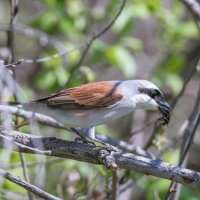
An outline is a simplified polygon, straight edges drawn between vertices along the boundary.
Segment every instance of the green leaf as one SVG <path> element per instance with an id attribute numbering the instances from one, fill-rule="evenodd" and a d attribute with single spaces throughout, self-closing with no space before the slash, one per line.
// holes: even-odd
<path id="1" fill-rule="evenodd" d="M 69 75 L 66 69 L 65 69 L 61 66 L 57 66 L 54 71 L 55 73 L 56 78 L 58 83 L 60 86 L 64 86 L 66 83 L 68 79 Z"/>
<path id="2" fill-rule="evenodd" d="M 37 83 L 36 81 L 38 88 L 42 89 L 46 89 L 51 87 L 56 81 L 56 79 L 55 75 L 53 71 L 50 71 L 46 72 L 46 74 L 42 73 L 40 73 L 37 77 Z"/>
<path id="3" fill-rule="evenodd" d="M 174 73 L 160 73 L 160 75 L 154 76 L 151 80 L 159 86 L 163 84 L 167 84 L 167 85 L 171 86 L 171 87 L 175 94 L 178 94 L 180 91 L 183 85 L 183 81 L 178 74 Z"/>
<path id="4" fill-rule="evenodd" d="M 94 81 L 96 77 L 95 74 L 92 69 L 86 66 L 81 66 L 79 72 L 80 70 L 80 73 L 82 77 L 82 79 L 85 79 L 87 81 L 85 82 L 90 82 Z"/>
<path id="5" fill-rule="evenodd" d="M 179 32 L 181 36 L 182 35 L 186 37 L 193 37 L 193 38 L 197 37 L 195 38 L 199 37 L 198 31 L 197 27 L 194 22 L 186 22 L 182 23 L 178 28 L 179 28 Z"/>
<path id="6" fill-rule="evenodd" d="M 170 73 L 179 73 L 182 69 L 184 65 L 185 59 L 186 58 L 182 55 L 174 55 L 168 59 L 163 67 L 164 68 L 161 68 L 159 73 L 165 73 L 163 72 Z"/>
<path id="7" fill-rule="evenodd" d="M 169 74 L 166 78 L 166 84 L 170 85 L 172 88 L 175 94 L 178 94 L 183 86 L 183 82 L 179 75 L 175 74 Z"/>
<path id="8" fill-rule="evenodd" d="M 135 61 L 133 57 L 127 49 L 120 46 L 115 46 L 110 48 L 109 48 L 107 52 L 107 56 L 108 60 L 111 64 L 116 66 L 117 67 L 123 72 L 125 76 L 129 78 L 133 76 L 135 74 L 136 70 L 136 65 Z"/>
<path id="9" fill-rule="evenodd" d="M 143 50 L 143 45 L 142 41 L 136 38 L 130 37 L 126 37 L 122 39 L 121 42 L 121 43 L 127 47 L 131 48 L 135 53 L 135 51 L 139 52 Z"/>
<path id="10" fill-rule="evenodd" d="M 146 3 L 149 9 L 153 12 L 159 10 L 161 6 L 161 1 L 159 0 L 146 0 Z"/>
<path id="11" fill-rule="evenodd" d="M 58 24 L 58 26 L 61 32 L 65 33 L 66 31 L 66 33 L 70 32 L 71 33 L 75 33 L 76 31 L 76 27 L 75 29 L 74 24 L 72 20 L 68 18 L 69 19 L 63 18 L 62 17 Z"/>

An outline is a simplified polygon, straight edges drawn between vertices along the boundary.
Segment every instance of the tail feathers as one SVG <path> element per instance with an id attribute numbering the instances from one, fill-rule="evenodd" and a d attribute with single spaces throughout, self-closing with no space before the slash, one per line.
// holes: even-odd
<path id="1" fill-rule="evenodd" d="M 2 104 L 12 106 L 19 107 L 28 108 L 31 109 L 29 108 L 34 108 L 39 106 L 39 104 L 37 104 L 34 102 L 21 102 L 23 103 L 17 102 L 6 102 Z"/>
<path id="2" fill-rule="evenodd" d="M 19 103 L 21 102 L 4 102 L 3 105 L 5 105 L 17 107 L 21 107 L 25 108 L 31 105 L 30 104 L 29 102 Z"/>
<path id="3" fill-rule="evenodd" d="M 22 103 L 16 102 L 8 102 L 4 103 L 4 104 L 12 106 L 15 106 L 22 105 Z"/>
<path id="4" fill-rule="evenodd" d="M 23 107 L 24 109 L 24 103 L 16 102 L 7 102 L 3 101 L 2 103 L 0 100 L 0 106 L 10 106 L 22 108 Z"/>
<path id="5" fill-rule="evenodd" d="M 1 104 L 5 105 L 19 107 L 25 107 L 23 106 L 27 105 L 27 103 L 13 102 L 4 102 Z"/>

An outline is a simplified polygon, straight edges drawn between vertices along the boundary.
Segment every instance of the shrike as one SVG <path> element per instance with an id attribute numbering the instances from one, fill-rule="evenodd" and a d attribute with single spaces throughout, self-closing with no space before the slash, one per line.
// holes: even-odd
<path id="1" fill-rule="evenodd" d="M 170 120 L 170 105 L 164 100 L 163 95 L 159 88 L 151 82 L 144 80 L 128 80 L 126 81 L 109 81 L 89 83 L 76 87 L 66 89 L 52 95 L 22 104 L 23 108 L 51 116 L 66 126 L 71 127 L 83 137 L 108 146 L 108 144 L 100 140 L 95 137 L 95 128 L 96 126 L 121 117 L 137 109 L 153 110 L 158 111 L 162 114 L 161 121 L 162 125 L 168 124 Z"/>

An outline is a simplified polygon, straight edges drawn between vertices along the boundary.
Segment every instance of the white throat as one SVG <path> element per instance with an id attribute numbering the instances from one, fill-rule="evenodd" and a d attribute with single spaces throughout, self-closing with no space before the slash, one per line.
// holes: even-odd
<path id="1" fill-rule="evenodd" d="M 143 94 L 138 94 L 136 95 L 132 98 L 131 98 L 134 103 L 136 109 L 154 110 L 158 110 L 158 105 L 155 100 L 148 96 L 149 95 Z"/>

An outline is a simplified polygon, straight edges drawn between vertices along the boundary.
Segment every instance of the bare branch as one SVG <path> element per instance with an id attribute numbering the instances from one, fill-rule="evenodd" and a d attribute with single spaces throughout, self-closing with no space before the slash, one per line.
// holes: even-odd
<path id="1" fill-rule="evenodd" d="M 44 165 L 57 164 L 58 162 L 62 162 L 66 160 L 62 158 L 54 158 L 50 157 L 50 158 L 45 159 L 47 160 L 42 161 L 34 162 L 36 161 L 32 162 L 26 164 L 27 168 L 32 168 L 37 166 L 38 165 Z M 14 164 L 9 164 L 11 165 L 7 166 L 7 169 L 14 169 L 19 168 L 21 167 L 21 163 L 16 163 Z"/>
<path id="2" fill-rule="evenodd" d="M 63 126 L 63 125 L 54 119 L 48 116 L 30 111 L 24 110 L 18 107 L 4 105 L 0 105 L 0 112 L 3 112 L 8 113 L 22 117 L 27 119 L 31 121 L 31 120 L 35 120 L 41 123 L 52 127 L 64 129 L 68 130 L 70 129 Z"/>
<path id="3" fill-rule="evenodd" d="M 105 149 L 91 145 L 74 142 L 66 141 L 52 137 L 51 138 L 45 137 L 33 136 L 25 134 L 20 132 L 8 130 L 1 128 L 0 130 L 1 134 L 11 138 L 14 141 L 30 147 L 44 150 L 51 151 L 51 156 L 61 157 L 64 158 L 77 160 L 89 163 L 98 164 L 105 164 L 102 159 L 103 158 L 100 152 L 103 150 L 106 151 Z M 153 160 L 132 154 L 128 153 L 118 152 L 112 152 L 111 154 L 107 152 L 113 159 L 118 167 L 124 169 L 135 171 L 149 175 L 167 179 L 177 182 L 200 191 L 200 173 L 193 170 L 182 168 L 163 162 L 160 160 Z M 22 149 L 19 147 L 18 149 L 14 149 L 14 151 L 20 151 L 26 153 L 37 153 L 26 149 Z M 1 138 L 0 143 L 0 147 L 3 148 L 9 148 L 3 145 L 3 142 Z"/>
<path id="4" fill-rule="evenodd" d="M 13 141 L 13 139 L 9 137 L 7 137 L 5 133 L 3 136 L 0 132 L 0 137 L 5 140 L 2 141 L 6 141 L 10 149 L 11 148 L 17 150 L 19 148 L 24 150 L 21 152 L 25 151 L 34 153 L 34 152 L 38 154 L 51 155 L 51 151 L 47 151 L 38 149 L 33 147 L 31 147 L 27 145 L 25 145 L 16 141 Z M 14 134 L 14 131 L 13 132 Z M 18 135 L 19 137 L 19 134 Z"/>
<path id="5" fill-rule="evenodd" d="M 119 10 L 116 15 L 112 20 L 103 30 L 96 34 L 94 34 L 94 36 L 90 39 L 86 45 L 86 47 L 81 56 L 80 59 L 75 67 L 73 67 L 70 73 L 70 76 L 68 80 L 67 85 L 70 83 L 73 77 L 76 70 L 80 67 L 88 52 L 94 41 L 100 37 L 108 31 L 114 24 L 122 12 L 122 11 L 125 6 L 126 0 L 122 0 L 122 3 L 119 9 Z"/>
<path id="6" fill-rule="evenodd" d="M 182 1 L 188 8 L 197 19 L 199 22 L 200 20 L 200 3 L 199 5 L 198 1 L 194 0 L 182 0 Z"/>
<path id="7" fill-rule="evenodd" d="M 181 154 L 179 162 L 179 166 L 183 166 L 184 161 L 193 142 L 193 141 L 195 134 L 195 133 L 200 122 L 200 86 L 199 84 L 199 89 L 198 94 L 196 100 L 196 102 L 192 112 L 188 120 L 187 128 L 185 129 L 183 142 L 181 150 Z M 165 199 L 167 199 L 171 197 L 172 196 L 171 189 L 176 190 L 177 186 L 177 184 L 174 184 L 172 181 L 168 189 Z"/>
<path id="8" fill-rule="evenodd" d="M 196 68 L 199 64 L 200 61 L 198 57 L 196 62 L 195 60 L 195 62 L 193 66 L 191 66 L 192 68 L 192 70 L 190 74 L 189 74 L 185 80 L 182 88 L 178 95 L 172 100 L 171 104 L 172 112 L 173 110 L 176 105 L 178 101 L 182 96 L 185 90 L 187 85 L 195 73 L 196 72 Z M 151 145 L 153 140 L 155 137 L 155 136 L 161 127 L 161 124 L 160 126 L 158 119 L 157 122 L 156 122 L 153 130 L 151 134 L 151 136 L 147 142 L 144 146 L 144 149 L 148 149 Z"/>
<path id="9" fill-rule="evenodd" d="M 117 147 L 127 152 L 133 153 L 137 155 L 143 156 L 151 159 L 156 159 L 155 155 L 154 155 L 151 153 L 147 151 L 146 151 L 143 149 L 141 147 L 130 144 L 122 140 L 105 135 L 98 133 L 96 133 L 96 137 L 101 140 L 112 145 Z"/>
<path id="10" fill-rule="evenodd" d="M 41 58 L 35 59 L 36 60 L 30 59 L 24 59 L 24 62 L 27 63 L 33 63 L 37 62 L 38 63 L 47 61 L 55 58 L 62 57 L 68 54 L 73 51 L 80 49 L 86 46 L 86 44 L 85 43 L 77 45 L 75 47 L 68 49 L 64 46 L 62 42 L 56 38 L 55 38 L 40 30 L 28 27 L 28 26 L 18 24 L 14 24 L 12 30 L 8 24 L 0 23 L 0 30 L 20 33 L 26 36 L 27 37 L 35 37 L 44 45 L 45 45 L 49 44 L 55 48 L 56 48 L 59 53 L 52 55 L 54 56 L 49 56 Z M 63 64 L 65 61 L 64 59 Z"/>
<path id="11" fill-rule="evenodd" d="M 114 171 L 113 169 L 112 174 L 112 200 L 116 200 L 117 198 L 118 180 L 117 171 Z"/>
<path id="12" fill-rule="evenodd" d="M 196 103 L 194 107 L 190 117 L 189 118 L 189 123 L 187 129 L 185 130 L 183 143 L 182 148 L 181 154 L 182 154 L 179 165 L 180 164 L 181 165 L 185 158 L 193 141 L 197 128 L 200 123 L 200 83 L 199 86 L 199 90 L 198 95 L 196 101 Z"/>
<path id="13" fill-rule="evenodd" d="M 10 2 L 11 10 L 10 27 L 10 31 L 7 32 L 7 45 L 11 52 L 11 58 L 9 58 L 7 59 L 7 63 L 8 63 L 12 62 L 11 67 L 12 75 L 14 80 L 16 80 L 16 73 L 15 68 L 16 64 L 18 64 L 22 62 L 23 61 L 19 61 L 15 62 L 15 35 L 13 31 L 13 27 L 15 19 L 17 18 L 17 14 L 19 10 L 19 0 L 11 0 Z M 24 175 L 26 181 L 29 180 L 27 171 L 25 168 L 25 161 L 23 156 L 21 152 L 20 153 L 20 158 L 22 165 L 22 167 Z M 19 117 L 17 116 L 16 115 L 15 124 L 17 128 L 19 121 Z M 28 194 L 29 200 L 33 200 L 33 198 L 32 194 L 28 191 Z M 16 93 L 13 94 L 15 102 L 16 101 L 18 101 L 18 99 Z M 17 91 L 17 83 L 15 82 L 16 84 L 14 84 L 14 90 Z"/>
<path id="14" fill-rule="evenodd" d="M 21 180 L 19 177 L 14 176 L 2 169 L 0 169 L 0 176 L 1 176 L 20 186 L 31 192 L 36 195 L 42 198 L 50 200 L 61 200 L 61 199 L 50 194 L 31 184 L 26 181 Z"/>
<path id="15" fill-rule="evenodd" d="M 24 62 L 24 60 L 23 59 L 19 59 L 19 60 L 13 63 L 2 66 L 5 67 L 11 67 L 11 68 L 15 67 L 15 66 L 20 64 Z"/>
<path id="16" fill-rule="evenodd" d="M 82 48 L 85 48 L 79 61 L 77 65 L 73 68 L 72 69 L 71 75 L 68 81 L 68 84 L 71 80 L 71 78 L 74 73 L 79 67 L 83 61 L 90 47 L 94 41 L 95 40 L 100 37 L 111 28 L 117 19 L 120 15 L 125 5 L 126 1 L 127 0 L 123 0 L 119 10 L 118 12 L 111 22 L 101 31 L 93 36 L 92 38 L 85 42 L 81 44 L 77 45 L 73 48 L 69 49 L 66 49 L 63 44 L 59 40 L 49 36 L 49 35 L 39 30 L 35 29 L 22 25 L 12 25 L 12 27 L 11 28 L 8 24 L 4 24 L 0 23 L 0 30 L 5 30 L 11 32 L 10 34 L 12 34 L 12 32 L 18 32 L 26 35 L 27 36 L 33 36 L 37 37 L 41 41 L 43 41 L 43 43 L 48 43 L 57 48 L 60 52 L 51 56 L 35 59 L 36 60 L 30 59 L 24 59 L 25 64 L 26 63 L 31 63 L 36 62 L 38 63 L 48 61 L 52 59 L 64 56 L 72 52 Z"/>

